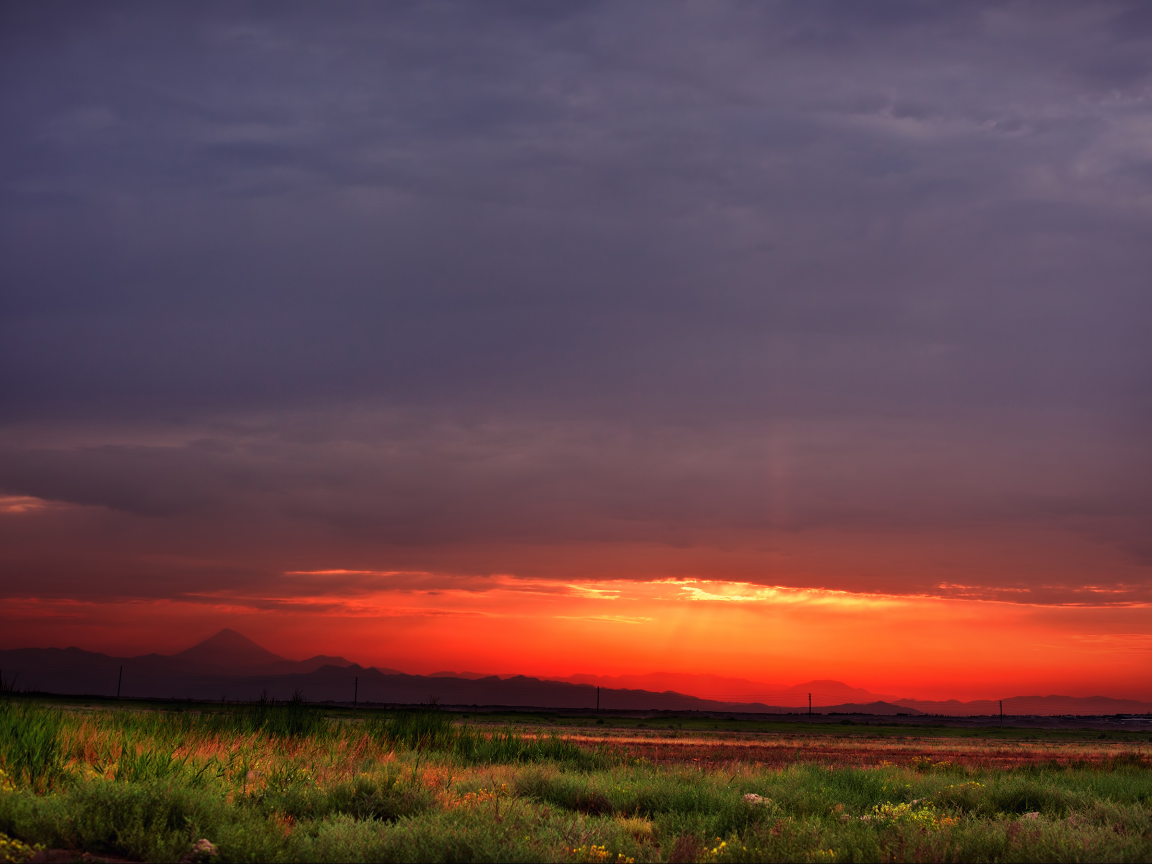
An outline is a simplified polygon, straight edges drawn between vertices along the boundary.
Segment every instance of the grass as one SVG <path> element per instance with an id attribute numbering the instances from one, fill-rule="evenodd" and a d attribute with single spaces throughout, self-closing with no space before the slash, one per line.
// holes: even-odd
<path id="1" fill-rule="evenodd" d="M 0 701 L 0 750 L 6 775 L 33 788 L 41 788 L 51 783 L 61 771 L 60 735 L 63 718 L 62 711 L 42 708 L 26 702 L 18 702 L 10 698 Z"/>
<path id="2" fill-rule="evenodd" d="M 291 703 L 175 709 L 90 707 L 14 697 L 0 703 L 0 861 L 28 860 L 38 846 L 151 861 L 178 861 L 205 838 L 215 851 L 198 854 L 216 861 L 715 861 L 767 860 L 832 861 L 1147 861 L 1152 860 L 1152 777 L 1146 744 L 1091 741 L 1042 742 L 1044 760 L 1007 769 L 930 758 L 939 742 L 913 739 L 904 728 L 902 746 L 923 751 L 903 764 L 855 764 L 808 758 L 831 740 L 838 755 L 871 744 L 869 738 L 799 731 L 796 724 L 756 734 L 797 747 L 788 765 L 699 758 L 705 733 L 647 722 L 644 734 L 683 734 L 681 756 L 654 763 L 632 737 L 639 726 L 556 717 L 480 723 L 441 711 L 373 712 L 323 711 L 298 699 Z M 971 747 L 998 747 L 984 736 L 972 736 Z M 1006 730 L 1005 746 L 1028 748 Z M 570 732 L 605 731 L 603 741 Z M 1109 748 L 1096 760 L 1088 745 Z"/>
<path id="3" fill-rule="evenodd" d="M 432 710 L 396 712 L 390 715 L 374 717 L 364 724 L 368 734 L 385 746 L 420 752 L 426 751 L 447 756 L 456 762 L 469 765 L 520 763 L 551 761 L 590 769 L 604 763 L 604 759 L 553 734 L 524 737 L 508 728 L 484 733 L 473 726 L 455 724 L 450 714 Z"/>

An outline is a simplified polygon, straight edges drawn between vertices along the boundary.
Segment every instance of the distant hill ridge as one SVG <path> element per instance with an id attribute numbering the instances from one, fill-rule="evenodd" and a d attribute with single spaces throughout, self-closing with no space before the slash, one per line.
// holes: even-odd
<path id="1" fill-rule="evenodd" d="M 769 702 L 773 700 L 784 700 L 797 705 L 811 692 L 816 706 L 840 702 L 870 703 L 880 701 L 896 702 L 897 696 L 874 693 L 862 688 L 855 688 L 841 682 L 832 680 L 815 680 L 780 689 L 766 683 L 739 678 L 710 675 L 659 672 L 638 675 L 605 676 L 582 674 L 554 679 L 610 687 L 656 690 L 670 690 L 689 689 L 697 696 L 731 702 Z"/>
<path id="2" fill-rule="evenodd" d="M 249 700 L 266 693 L 273 698 L 288 698 L 297 690 L 313 701 L 350 702 L 355 692 L 362 702 L 398 704 L 491 705 L 568 709 L 601 707 L 628 710 L 687 710 L 737 712 L 792 713 L 807 711 L 807 693 L 813 693 L 813 708 L 821 713 L 990 715 L 998 712 L 1000 703 L 988 700 L 968 702 L 896 699 L 830 680 L 812 681 L 774 692 L 764 683 L 720 676 L 661 673 L 626 676 L 576 675 L 561 679 L 441 672 L 430 675 L 409 675 L 390 668 L 365 668 L 344 658 L 321 655 L 298 661 L 283 658 L 234 630 L 225 629 L 194 646 L 171 656 L 153 654 L 121 658 L 75 648 L 19 649 L 0 651 L 0 667 L 5 683 L 20 689 L 62 694 L 115 696 L 118 684 L 124 697 L 138 697 Z M 1152 704 L 1108 697 L 1069 697 L 1053 695 L 1004 699 L 1005 714 L 1099 714 L 1152 712 Z M 661 685 L 685 681 L 702 695 L 689 695 Z"/>

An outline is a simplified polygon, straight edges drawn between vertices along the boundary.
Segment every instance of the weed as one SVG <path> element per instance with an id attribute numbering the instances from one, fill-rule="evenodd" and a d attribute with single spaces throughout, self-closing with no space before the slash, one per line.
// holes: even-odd
<path id="1" fill-rule="evenodd" d="M 34 786 L 48 785 L 59 775 L 61 768 L 60 734 L 62 717 L 60 710 L 47 709 L 34 704 L 16 702 L 10 699 L 0 700 L 0 759 L 9 778 Z"/>

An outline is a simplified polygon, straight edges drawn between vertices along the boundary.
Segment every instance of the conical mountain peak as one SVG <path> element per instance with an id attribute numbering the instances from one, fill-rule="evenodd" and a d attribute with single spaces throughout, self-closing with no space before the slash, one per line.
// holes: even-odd
<path id="1" fill-rule="evenodd" d="M 173 656 L 192 664 L 216 667 L 239 668 L 266 666 L 284 659 L 259 645 L 235 630 L 225 628 L 209 638 L 186 650 Z"/>

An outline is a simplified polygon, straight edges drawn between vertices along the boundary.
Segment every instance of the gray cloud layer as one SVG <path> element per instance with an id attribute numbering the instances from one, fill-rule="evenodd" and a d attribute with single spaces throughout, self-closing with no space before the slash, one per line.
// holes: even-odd
<path id="1" fill-rule="evenodd" d="M 0 13 L 0 262 L 0 491 L 100 507 L 201 537 L 239 557 L 229 520 L 249 520 L 254 544 L 305 529 L 387 560 L 397 548 L 487 541 L 508 544 L 653 543 L 672 548 L 754 546 L 802 531 L 960 532 L 978 547 L 982 530 L 1016 525 L 1086 539 L 1100 550 L 1084 581 L 1146 584 L 1152 511 L 1152 291 L 1152 17 L 1146 4 L 803 3 L 706 5 L 639 4 L 7 5 Z M 984 582 L 1003 582 L 989 540 Z M 940 581 L 928 572 L 907 590 Z"/>

